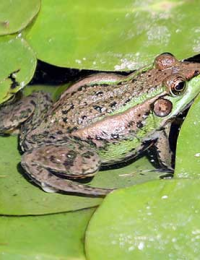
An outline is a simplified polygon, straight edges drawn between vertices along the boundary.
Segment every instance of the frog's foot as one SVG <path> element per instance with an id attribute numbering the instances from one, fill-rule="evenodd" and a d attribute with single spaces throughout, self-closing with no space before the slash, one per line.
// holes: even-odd
<path id="1" fill-rule="evenodd" d="M 34 92 L 30 95 L 26 97 L 22 97 L 21 99 L 16 102 L 3 106 L 0 107 L 0 133 L 6 133 L 11 131 L 15 129 L 21 124 L 26 121 L 31 115 L 36 114 L 35 117 L 40 118 L 39 113 L 35 113 L 36 109 L 36 108 L 40 107 L 40 113 L 47 109 L 52 103 L 50 96 L 48 94 L 41 91 L 37 91 L 39 92 Z"/>
<path id="2" fill-rule="evenodd" d="M 70 144 L 68 148 L 66 144 L 64 145 L 47 145 L 38 147 L 32 150 L 25 153 L 22 157 L 22 166 L 30 177 L 46 191 L 50 192 L 55 191 L 60 191 L 74 193 L 84 194 L 98 196 L 103 196 L 113 190 L 109 189 L 95 188 L 70 180 L 66 179 L 67 177 L 71 179 L 77 179 L 89 177 L 94 175 L 98 170 L 101 164 L 100 160 L 98 156 L 94 150 L 89 150 L 81 144 L 75 143 Z"/>

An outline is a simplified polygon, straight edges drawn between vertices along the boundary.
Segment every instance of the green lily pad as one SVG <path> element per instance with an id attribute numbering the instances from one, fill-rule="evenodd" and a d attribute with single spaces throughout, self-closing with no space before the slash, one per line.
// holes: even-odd
<path id="1" fill-rule="evenodd" d="M 131 164 L 128 164 L 127 166 L 116 168 L 118 169 L 110 169 L 102 171 L 100 171 L 90 183 L 90 186 L 108 188 L 117 188 L 117 189 L 131 186 L 150 181 L 157 179 L 160 179 L 161 176 L 168 175 L 168 173 L 163 171 L 158 171 L 152 166 L 147 157 L 144 156 L 138 160 L 137 160 Z"/>
<path id="2" fill-rule="evenodd" d="M 0 217 L 0 259 L 5 260 L 34 260 L 38 259 L 43 260 L 69 260 L 67 259 L 85 260 L 83 244 L 82 242 L 87 224 L 94 210 L 93 209 L 71 213 L 50 215 L 37 217 Z"/>
<path id="3" fill-rule="evenodd" d="M 200 250 L 199 245 L 200 231 L 199 227 L 200 219 L 200 199 L 199 192 L 200 180 L 182 179 L 170 180 L 154 181 L 128 188 L 119 190 L 108 195 L 101 205 L 94 214 L 89 224 L 86 234 L 86 255 L 88 260 L 100 260 L 104 259 L 115 260 L 127 260 L 138 259 L 143 260 L 152 259 L 156 260 L 164 259 L 168 260 L 185 259 L 199 259 Z"/>
<path id="4" fill-rule="evenodd" d="M 29 1 L 25 0 L 16 0 L 12 1 L 2 0 L 0 2 L 0 35 L 11 34 L 19 31 L 25 28 L 33 19 L 39 11 L 40 7 L 40 0 L 33 0 Z"/>
<path id="5" fill-rule="evenodd" d="M 200 3 L 197 1 L 184 1 L 178 0 L 174 1 L 170 0 L 166 1 L 155 0 L 146 2 L 129 0 L 111 0 L 95 2 L 91 0 L 82 1 L 78 0 L 76 2 L 61 0 L 56 1 L 52 0 L 43 0 L 40 12 L 34 24 L 26 32 L 26 38 L 37 54 L 38 59 L 59 66 L 84 69 L 109 70 L 133 70 L 145 65 L 151 63 L 155 56 L 163 52 L 169 52 L 174 53 L 177 57 L 182 59 L 200 52 L 200 47 L 199 24 L 198 25 Z M 181 48 L 176 48 L 181 44 Z"/>
<path id="6" fill-rule="evenodd" d="M 2 64 L 0 72 L 0 103 L 1 103 L 7 100 L 15 93 L 20 89 L 21 89 L 32 79 L 36 66 L 36 59 L 35 54 L 25 40 L 21 37 L 15 35 L 13 36 L 4 36 L 0 37 L 0 63 Z"/>
<path id="7" fill-rule="evenodd" d="M 193 105 L 192 105 L 182 126 L 181 129 L 178 140 L 177 145 L 177 155 L 175 171 L 175 177 L 182 178 L 199 178 L 200 176 L 200 170 L 199 172 L 200 166 L 200 94 L 195 100 Z"/>

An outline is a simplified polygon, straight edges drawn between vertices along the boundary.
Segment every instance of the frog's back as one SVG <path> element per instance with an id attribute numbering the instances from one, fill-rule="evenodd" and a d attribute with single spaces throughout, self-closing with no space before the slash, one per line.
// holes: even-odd
<path id="1" fill-rule="evenodd" d="M 105 118 L 123 112 L 132 107 L 151 97 L 157 93 L 161 93 L 162 91 L 161 85 L 162 79 L 166 74 L 170 74 L 170 70 L 162 73 L 157 70 L 153 69 L 151 70 L 140 74 L 127 81 L 122 79 L 119 83 L 113 84 L 101 84 L 95 83 L 91 85 L 87 84 L 80 84 L 76 87 L 72 86 L 72 91 L 69 89 L 53 107 L 53 113 L 50 111 L 54 118 L 58 118 L 60 119 L 59 123 L 70 132 L 75 130 L 84 128 Z"/>

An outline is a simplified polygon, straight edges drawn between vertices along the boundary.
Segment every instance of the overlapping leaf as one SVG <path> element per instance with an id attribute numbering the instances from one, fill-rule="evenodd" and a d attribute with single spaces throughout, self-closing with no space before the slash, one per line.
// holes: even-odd
<path id="1" fill-rule="evenodd" d="M 43 260 L 67 260 L 71 259 L 82 260 L 86 260 L 84 254 L 84 246 L 82 242 L 83 240 L 85 230 L 89 220 L 94 210 L 95 209 L 85 210 L 78 212 L 63 214 L 58 214 L 46 216 L 34 217 L 0 217 L 0 259 L 5 260 L 34 260 L 38 259 Z"/>
<path id="2" fill-rule="evenodd" d="M 36 65 L 36 57 L 34 52 L 24 39 L 19 35 L 14 35 L 12 36 L 4 36 L 0 37 L 0 61 L 1 65 L 0 76 L 0 103 L 1 103 L 7 100 L 15 93 L 20 89 L 22 89 L 32 78 L 35 71 Z"/>
<path id="3" fill-rule="evenodd" d="M 89 225 L 86 235 L 86 254 L 88 260 L 98 260 L 107 259 L 112 260 L 153 259 L 198 259 L 199 255 L 199 241 L 200 201 L 199 190 L 200 180 L 182 179 L 177 180 L 172 180 L 154 181 L 132 187 L 114 192 L 107 197 L 99 208 L 95 213 Z"/>
<path id="4" fill-rule="evenodd" d="M 29 1 L 25 0 L 17 0 L 11 1 L 5 0 L 1 0 L 0 3 L 0 35 L 10 34 L 18 32 L 25 28 L 33 19 L 37 14 L 39 12 L 40 6 L 40 0 L 33 0 Z"/>
<path id="5" fill-rule="evenodd" d="M 85 69 L 110 70 L 130 70 L 137 69 L 145 64 L 151 63 L 155 56 L 163 52 L 169 52 L 174 53 L 177 57 L 182 59 L 194 55 L 200 51 L 199 16 L 199 11 L 200 3 L 197 1 L 187 1 L 175 0 L 162 1 L 156 0 L 147 2 L 127 0 L 123 1 L 117 0 L 102 1 L 96 2 L 89 0 L 84 1 L 80 0 L 75 2 L 63 0 L 43 0 L 40 12 L 34 24 L 27 33 L 26 38 L 37 54 L 38 58 L 44 61 L 58 66 Z"/>

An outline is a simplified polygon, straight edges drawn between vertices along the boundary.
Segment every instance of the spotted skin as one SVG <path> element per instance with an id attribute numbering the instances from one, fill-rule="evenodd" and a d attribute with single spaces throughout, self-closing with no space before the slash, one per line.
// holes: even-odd
<path id="1" fill-rule="evenodd" d="M 112 190 L 94 187 L 80 183 L 79 180 L 95 175 L 102 165 L 114 164 L 139 154 L 150 145 L 156 144 L 161 164 L 170 169 L 171 155 L 168 142 L 168 127 L 177 114 L 183 111 L 198 93 L 198 88 L 189 92 L 185 88 L 185 84 L 200 73 L 200 64 L 179 61 L 169 54 L 162 54 L 157 57 L 152 68 L 142 69 L 127 76 L 121 76 L 113 74 L 98 74 L 84 79 L 76 83 L 63 93 L 59 100 L 53 104 L 49 95 L 43 92 L 34 92 L 29 96 L 0 108 L 0 134 L 9 133 L 15 129 L 20 127 L 20 145 L 23 151 L 21 164 L 31 179 L 45 190 L 57 191 L 95 196 L 104 196 Z"/>
<path id="2" fill-rule="evenodd" d="M 86 177 L 93 176 L 95 172 L 99 170 L 101 162 L 99 157 L 95 151 L 89 150 L 85 147 L 81 147 L 79 144 L 74 141 L 71 144 L 69 140 L 66 147 L 66 144 L 52 144 L 48 145 L 40 146 L 23 154 L 21 163 L 24 168 L 31 178 L 35 179 L 35 174 L 31 174 L 37 172 L 37 178 L 36 182 L 43 183 L 52 187 L 56 190 L 60 190 L 68 192 L 77 193 L 81 193 L 84 189 L 84 194 L 89 195 L 96 195 L 103 196 L 107 194 L 109 190 L 107 189 L 95 188 L 95 189 L 86 185 L 79 184 L 66 178 L 74 179 L 78 178 L 82 178 Z M 60 175 L 56 176 L 56 173 Z"/>

